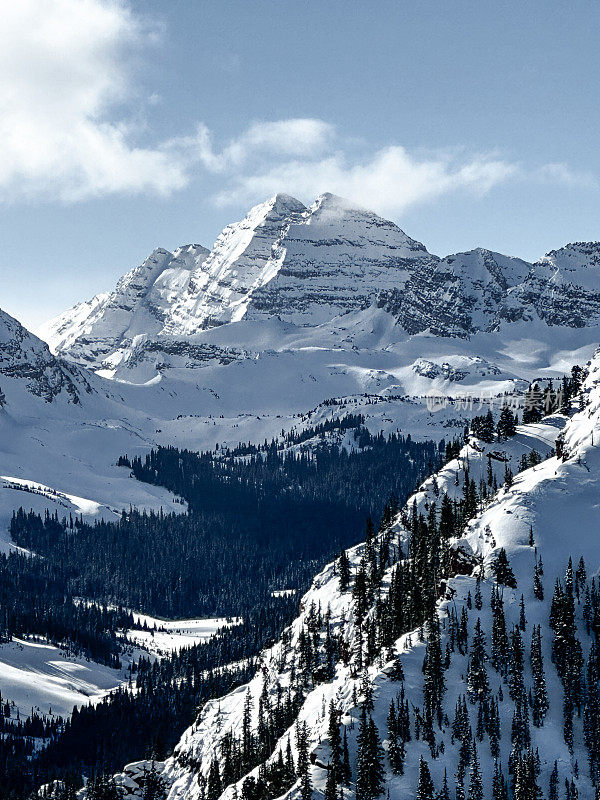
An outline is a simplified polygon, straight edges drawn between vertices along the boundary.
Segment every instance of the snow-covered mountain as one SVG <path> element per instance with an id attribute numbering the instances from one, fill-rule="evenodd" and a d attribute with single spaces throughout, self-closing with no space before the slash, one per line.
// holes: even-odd
<path id="1" fill-rule="evenodd" d="M 167 762 L 157 765 L 172 800 L 201 798 L 214 789 L 236 742 L 264 741 L 268 715 L 297 704 L 282 735 L 269 742 L 268 753 L 249 773 L 220 783 L 215 795 L 225 800 L 249 795 L 251 779 L 279 780 L 286 764 L 300 765 L 299 741 L 308 743 L 307 766 L 290 778 L 284 797 L 303 798 L 309 785 L 317 798 L 329 790 L 334 757 L 331 738 L 331 703 L 338 713 L 338 729 L 347 736 L 350 775 L 334 791 L 348 799 L 358 797 L 357 780 L 369 770 L 360 759 L 365 710 L 380 741 L 381 785 L 375 795 L 435 797 L 448 784 L 450 796 L 503 797 L 501 780 L 517 783 L 516 798 L 535 797 L 534 784 L 544 796 L 569 796 L 592 800 L 595 792 L 590 773 L 599 758 L 594 737 L 598 729 L 595 683 L 598 669 L 594 630 L 597 624 L 598 528 L 597 500 L 600 487 L 600 353 L 591 361 L 578 412 L 570 419 L 560 416 L 549 417 L 539 424 L 519 427 L 516 437 L 487 445 L 473 438 L 456 458 L 424 483 L 374 545 L 386 542 L 392 555 L 382 573 L 374 599 L 359 614 L 357 576 L 372 561 L 373 545 L 360 545 L 350 552 L 350 586 L 341 587 L 341 563 L 330 564 L 315 579 L 311 590 L 301 599 L 299 616 L 276 645 L 264 653 L 253 681 L 223 697 L 206 704 Z M 408 628 L 390 643 L 381 638 L 392 595 L 411 605 L 398 586 L 399 566 L 409 554 L 419 512 L 430 526 L 442 524 L 442 498 L 463 499 L 468 480 L 475 485 L 499 483 L 501 488 L 484 499 L 475 515 L 450 542 L 451 579 L 441 583 L 437 606 L 439 641 L 429 628 Z M 559 676 L 560 652 L 576 652 L 579 641 L 584 661 L 576 669 L 582 697 L 579 714 L 563 700 L 574 676 Z M 141 797 L 139 781 L 149 763 L 131 764 L 117 778 L 129 797 Z M 428 734 L 426 696 L 440 696 L 440 712 Z M 422 760 L 427 764 L 435 788 L 417 796 Z M 574 617 L 567 630 L 560 625 L 562 609 L 571 605 Z M 496 566 L 501 552 L 507 556 L 509 571 L 501 574 Z M 516 473 L 526 460 L 533 464 L 502 485 L 510 468 Z M 539 633 L 542 647 L 534 646 Z"/>
<path id="2" fill-rule="evenodd" d="M 123 448 L 150 445 L 156 425 L 136 409 L 135 399 L 113 391 L 114 385 L 81 367 L 51 354 L 47 345 L 28 331 L 16 320 L 0 310 L 0 553 L 9 548 L 8 525 L 12 512 L 22 505 L 40 512 L 46 509 L 93 518 L 115 518 L 129 505 L 157 509 L 173 506 L 173 496 L 165 490 L 137 485 L 128 479 L 127 472 L 116 467 L 116 457 Z M 184 510 L 184 506 L 175 506 L 175 510 Z"/>
<path id="3" fill-rule="evenodd" d="M 114 291 L 78 305 L 43 326 L 40 332 L 55 353 L 114 378 L 135 383 L 146 382 L 170 368 L 192 368 L 244 359 L 269 350 L 297 350 L 301 347 L 381 350 L 415 335 L 469 339 L 480 333 L 501 331 L 512 337 L 518 322 L 567 329 L 598 326 L 600 322 L 600 294 L 597 280 L 599 244 L 580 242 L 552 252 L 534 264 L 479 248 L 440 259 L 389 221 L 331 194 L 322 195 L 308 208 L 291 196 L 280 194 L 250 210 L 242 221 L 225 227 L 210 252 L 195 244 L 170 252 L 159 249 L 119 281 Z"/>
<path id="4" fill-rule="evenodd" d="M 531 273 L 518 291 L 519 298 L 523 304 L 531 304 L 541 318 L 553 326 L 569 325 L 576 327 L 582 327 L 598 325 L 600 318 L 600 242 L 576 242 L 551 252 L 534 264 Z"/>
<path id="5" fill-rule="evenodd" d="M 391 293 L 380 292 L 378 303 L 396 315 L 400 325 L 410 333 L 420 333 L 426 331 L 438 336 L 467 337 L 479 331 L 493 331 L 498 329 L 501 323 L 531 318 L 532 311 L 515 296 L 515 290 L 528 280 L 532 267 L 526 262 L 479 248 L 472 251 L 449 256 L 414 275 L 409 283 L 407 292 L 394 288 Z"/>
<path id="6" fill-rule="evenodd" d="M 262 321 L 277 318 L 291 324 L 316 326 L 347 312 L 369 307 L 380 290 L 401 289 L 417 267 L 438 261 L 422 245 L 406 236 L 398 227 L 372 213 L 351 207 L 346 201 L 329 194 L 323 195 L 308 209 L 295 199 L 281 194 L 253 208 L 241 222 L 226 226 L 210 253 L 182 248 L 172 254 L 157 249 L 144 263 L 121 279 L 113 293 L 77 306 L 44 326 L 39 333 L 50 342 L 52 349 L 76 361 L 97 367 L 111 367 L 123 360 L 117 352 L 131 351 L 132 346 L 158 338 L 168 351 L 170 341 L 190 337 L 212 327 L 245 319 Z M 173 266 L 182 259 L 182 250 L 188 256 L 182 266 Z"/>

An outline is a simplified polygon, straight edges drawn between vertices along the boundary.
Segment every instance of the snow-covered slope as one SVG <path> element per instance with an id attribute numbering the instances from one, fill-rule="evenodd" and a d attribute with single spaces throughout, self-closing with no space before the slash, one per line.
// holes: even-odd
<path id="1" fill-rule="evenodd" d="M 258 320 L 276 318 L 298 325 L 318 325 L 349 311 L 365 308 L 374 302 L 377 292 L 402 288 L 416 268 L 438 261 L 419 243 L 409 238 L 394 224 L 328 193 L 322 196 L 308 209 L 292 197 L 280 194 L 253 208 L 241 222 L 227 226 L 218 238 L 210 254 L 179 250 L 174 255 L 157 249 L 143 264 L 121 279 L 114 292 L 78 306 L 42 327 L 39 334 L 46 338 L 53 350 L 81 363 L 110 369 L 121 362 L 132 346 L 156 338 L 169 348 L 168 339 L 182 340 L 208 328 L 248 318 Z"/>
<path id="2" fill-rule="evenodd" d="M 295 758 L 297 727 L 306 723 L 310 755 L 309 775 L 317 797 L 324 791 L 331 754 L 328 740 L 329 704 L 333 701 L 348 737 L 352 778 L 343 792 L 348 799 L 355 796 L 357 736 L 367 685 L 374 695 L 371 714 L 384 747 L 384 789 L 392 797 L 415 796 L 421 756 L 427 761 L 437 792 L 446 773 L 452 797 L 462 744 L 453 724 L 456 702 L 468 693 L 467 679 L 476 622 L 482 622 L 488 656 L 491 648 L 493 565 L 501 549 L 506 551 L 517 587 L 501 586 L 507 631 L 519 626 L 525 649 L 523 677 L 526 694 L 534 683 L 528 654 L 534 626 L 540 626 L 549 708 L 540 727 L 527 722 L 531 753 L 539 755 L 537 783 L 547 797 L 551 773 L 557 763 L 560 797 L 565 780 L 576 787 L 580 800 L 594 798 L 583 731 L 584 712 L 575 715 L 572 752 L 565 738 L 563 723 L 563 688 L 551 655 L 550 603 L 556 579 L 562 580 L 570 557 L 575 567 L 583 556 L 588 576 L 578 582 L 574 624 L 586 659 L 594 634 L 586 631 L 585 610 L 592 577 L 598 578 L 600 563 L 598 544 L 598 502 L 600 487 L 600 352 L 590 363 L 581 410 L 569 420 L 562 416 L 548 417 L 540 424 L 520 427 L 515 438 L 486 445 L 474 439 L 436 475 L 426 481 L 394 522 L 391 545 L 406 550 L 410 534 L 407 525 L 413 508 L 427 516 L 445 493 L 452 499 L 463 496 L 466 471 L 475 485 L 495 479 L 501 485 L 507 466 L 517 472 L 520 461 L 535 450 L 541 458 L 487 500 L 452 545 L 460 575 L 450 579 L 437 606 L 441 632 L 441 653 L 447 652 L 441 724 L 434 724 L 435 745 L 428 744 L 418 733 L 417 717 L 423 702 L 423 664 L 427 643 L 420 630 L 405 633 L 388 649 L 376 642 L 377 655 L 366 673 L 357 668 L 357 633 L 352 592 L 341 592 L 339 570 L 332 563 L 319 574 L 300 605 L 300 614 L 280 642 L 263 654 L 260 668 L 251 683 L 204 707 L 195 723 L 183 736 L 172 757 L 159 767 L 169 787 L 169 800 L 200 797 L 213 762 L 222 759 L 224 741 L 230 736 L 243 737 L 245 707 L 251 707 L 252 728 L 258 729 L 260 714 L 283 698 L 302 666 L 303 637 L 314 634 L 320 665 L 325 663 L 327 630 L 347 656 L 337 661 L 332 679 L 327 679 L 316 664 L 312 668 L 316 678 L 307 690 L 291 726 L 271 747 L 270 763 L 286 753 L 288 740 Z M 508 679 L 485 662 L 491 698 L 498 701 L 500 739 L 497 761 L 507 781 L 515 703 L 509 695 Z M 474 743 L 467 739 L 470 762 L 465 768 L 465 791 L 474 780 L 473 752 L 475 747 L 484 797 L 492 797 L 494 762 L 487 730 L 478 727 L 477 703 L 465 702 Z M 404 774 L 393 774 L 389 760 L 388 711 L 401 694 L 408 701 L 411 737 L 405 743 Z M 140 796 L 137 781 L 144 764 L 130 765 L 119 778 L 132 797 Z M 543 600 L 534 591 L 534 569 L 543 558 Z M 360 566 L 366 550 L 362 544 L 349 553 L 352 574 Z M 455 621 L 463 618 L 469 647 L 457 645 Z M 241 792 L 244 777 L 223 789 L 222 797 L 230 800 Z M 386 599 L 393 567 L 386 570 L 381 582 L 380 598 Z M 557 437 L 561 442 L 559 458 L 552 453 Z M 396 659 L 402 664 L 403 680 L 397 677 Z M 524 599 L 525 619 L 521 618 L 520 597 Z M 477 607 L 478 575 L 482 607 Z M 299 797 L 298 782 L 289 795 Z M 314 624 L 318 615 L 328 623 Z"/>
<path id="3" fill-rule="evenodd" d="M 19 507 L 32 508 L 41 513 L 47 508 L 62 515 L 82 515 L 88 518 L 115 518 L 130 505 L 157 510 L 161 507 L 182 511 L 186 507 L 165 490 L 140 484 L 130 479 L 128 471 L 115 465 L 118 455 L 129 448 L 145 450 L 155 440 L 151 437 L 157 425 L 147 415 L 137 410 L 135 399 L 128 399 L 113 391 L 113 385 L 82 368 L 52 355 L 47 345 L 25 329 L 13 318 L 0 311 L 0 441 L 0 552 L 9 547 L 7 528 L 12 512 Z"/>

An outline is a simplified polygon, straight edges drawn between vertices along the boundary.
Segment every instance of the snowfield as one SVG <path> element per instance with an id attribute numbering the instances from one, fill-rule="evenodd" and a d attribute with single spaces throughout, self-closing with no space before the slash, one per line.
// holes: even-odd
<path id="1" fill-rule="evenodd" d="M 214 635 L 222 628 L 241 623 L 241 618 L 213 618 L 178 620 L 164 620 L 136 612 L 132 612 L 136 627 L 127 631 L 126 640 L 153 655 L 160 657 L 179 649 L 204 642 Z"/>
<path id="2" fill-rule="evenodd" d="M 62 649 L 43 642 L 15 638 L 9 643 L 0 644 L 0 689 L 4 703 L 8 700 L 11 705 L 11 717 L 16 719 L 17 708 L 21 721 L 30 716 L 32 709 L 39 714 L 49 717 L 69 717 L 75 706 L 96 702 L 126 681 L 126 669 L 117 670 L 84 658 L 73 656 Z"/>

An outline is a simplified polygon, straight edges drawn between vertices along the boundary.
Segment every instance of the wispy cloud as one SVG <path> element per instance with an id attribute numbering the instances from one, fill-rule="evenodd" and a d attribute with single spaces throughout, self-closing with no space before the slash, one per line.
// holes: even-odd
<path id="1" fill-rule="evenodd" d="M 479 194 L 484 194 L 516 174 L 518 166 L 485 154 L 461 159 L 447 155 L 421 158 L 412 155 L 402 146 L 385 147 L 366 159 L 351 160 L 344 152 L 338 150 L 317 159 L 301 159 L 284 160 L 256 171 L 245 174 L 241 171 L 231 177 L 231 185 L 217 195 L 217 202 L 221 205 L 252 201 L 281 190 L 306 198 L 311 198 L 325 191 L 333 192 L 385 213 L 399 213 L 414 204 L 431 200 L 450 192 L 463 189 Z"/>
<path id="2" fill-rule="evenodd" d="M 537 170 L 537 177 L 543 181 L 554 184 L 563 185 L 568 187 L 593 189 L 598 188 L 598 181 L 595 176 L 588 172 L 573 170 L 564 162 L 545 164 Z"/>
<path id="3" fill-rule="evenodd" d="M 176 152 L 185 153 L 189 163 L 197 162 L 209 172 L 227 174 L 247 170 L 249 165 L 256 167 L 257 162 L 262 164 L 278 162 L 282 159 L 297 158 L 311 159 L 330 148 L 335 139 L 335 127 L 322 120 L 311 118 L 292 118 L 283 120 L 254 122 L 238 136 L 230 140 L 220 149 L 216 148 L 209 128 L 203 123 L 198 124 L 196 135 L 171 139 L 165 147 Z"/>

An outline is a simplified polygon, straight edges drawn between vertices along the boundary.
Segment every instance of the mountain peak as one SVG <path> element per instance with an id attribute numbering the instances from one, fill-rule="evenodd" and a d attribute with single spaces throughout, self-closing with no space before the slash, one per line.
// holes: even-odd
<path id="1" fill-rule="evenodd" d="M 306 206 L 300 201 L 291 195 L 284 193 L 277 193 L 270 198 L 266 203 L 262 203 L 255 207 L 266 208 L 278 215 L 284 215 L 287 213 L 301 213 L 306 211 Z"/>

